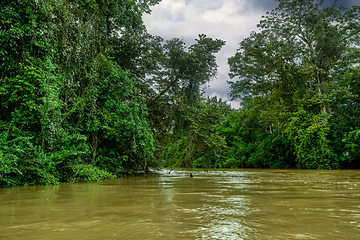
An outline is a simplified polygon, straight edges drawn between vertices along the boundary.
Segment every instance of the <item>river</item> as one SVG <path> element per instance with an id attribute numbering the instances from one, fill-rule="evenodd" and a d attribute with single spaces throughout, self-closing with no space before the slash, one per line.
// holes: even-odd
<path id="1" fill-rule="evenodd" d="M 9 240 L 41 240 L 74 239 L 78 240 L 137 239 L 240 239 L 260 240 L 265 239 L 360 239 L 360 170 L 319 171 L 313 170 L 275 170 L 241 169 L 243 170 L 192 171 L 194 177 L 189 178 L 190 171 L 176 171 L 162 170 L 156 174 L 128 177 L 105 181 L 100 183 L 87 183 L 65 184 L 54 186 L 34 186 L 0 189 L 0 239 Z"/>

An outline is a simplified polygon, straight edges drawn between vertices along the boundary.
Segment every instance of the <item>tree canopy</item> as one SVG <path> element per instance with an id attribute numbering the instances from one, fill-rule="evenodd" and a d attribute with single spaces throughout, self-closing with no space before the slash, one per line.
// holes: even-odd
<path id="1" fill-rule="evenodd" d="M 231 94 L 233 98 L 241 98 L 244 108 L 252 108 L 260 114 L 260 121 L 267 125 L 271 134 L 275 127 L 279 134 L 287 137 L 292 143 L 298 167 L 307 168 L 337 168 L 339 163 L 339 156 L 335 156 L 329 137 L 331 129 L 328 121 L 334 114 L 334 107 L 339 104 L 335 99 L 339 96 L 344 96 L 352 93 L 348 85 L 341 84 L 347 73 L 352 71 L 359 64 L 359 26 L 359 5 L 349 9 L 338 6 L 335 0 L 333 5 L 329 7 L 323 7 L 324 1 L 286 0 L 279 0 L 279 6 L 265 15 L 258 25 L 259 31 L 254 32 L 240 43 L 240 47 L 234 56 L 229 58 L 230 76 L 239 80 L 229 82 L 231 87 Z"/>
<path id="2" fill-rule="evenodd" d="M 128 34 L 146 31 L 142 21 L 142 14 L 149 11 L 149 7 L 159 1 L 100 1 L 91 0 L 75 1 L 71 0 L 43 1 L 28 0 L 24 1 L 13 0 L 2 5 L 0 15 L 1 71 L 0 104 L 0 130 L 1 134 L 0 155 L 1 186 L 11 186 L 21 184 L 47 184 L 62 181 L 75 181 L 80 178 L 94 180 L 109 177 L 132 171 L 147 170 L 149 162 L 153 160 L 154 143 L 151 130 L 148 123 L 145 102 L 142 96 L 134 94 L 138 89 L 135 83 L 135 77 L 111 57 L 116 52 L 117 46 L 113 39 L 121 39 Z"/>
<path id="3" fill-rule="evenodd" d="M 23 0 L 4 1 L 0 9 L 0 187 L 34 184 L 52 184 L 82 180 L 91 181 L 148 171 L 151 167 L 200 167 L 204 168 L 223 167 L 310 168 L 321 169 L 360 168 L 359 88 L 360 7 L 343 8 L 334 1 L 332 5 L 325 5 L 323 0 L 279 0 L 279 6 L 263 16 L 256 31 L 240 42 L 238 50 L 229 59 L 231 97 L 241 100 L 241 108 L 234 111 L 224 99 L 204 96 L 204 85 L 217 76 L 216 55 L 226 42 L 200 33 L 191 45 L 178 38 L 164 40 L 161 36 L 153 36 L 148 33 L 142 21 L 142 15 L 150 12 L 150 7 L 157 4 L 159 0 Z"/>

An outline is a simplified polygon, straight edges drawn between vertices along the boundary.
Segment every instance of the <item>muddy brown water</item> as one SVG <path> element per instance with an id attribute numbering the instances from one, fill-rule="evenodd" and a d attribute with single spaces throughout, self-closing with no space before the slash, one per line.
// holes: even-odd
<path id="1" fill-rule="evenodd" d="M 192 171 L 194 178 L 189 177 L 190 171 L 173 171 L 163 170 L 156 174 L 107 180 L 101 183 L 88 183 L 66 184 L 55 186 L 35 186 L 0 189 L 0 239 L 15 240 L 76 239 L 80 240 L 125 239 L 286 239 L 360 239 L 360 170 L 323 171 L 297 170 L 246 170 L 232 171 Z"/>

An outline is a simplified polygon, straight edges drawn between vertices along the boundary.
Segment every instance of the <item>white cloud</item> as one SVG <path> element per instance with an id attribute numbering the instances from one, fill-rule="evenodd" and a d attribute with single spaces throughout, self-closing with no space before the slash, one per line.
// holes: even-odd
<path id="1" fill-rule="evenodd" d="M 259 22 L 262 16 L 266 11 L 260 8 L 250 8 L 249 0 L 164 0 L 152 8 L 152 15 L 145 15 L 143 19 L 150 34 L 158 35 L 166 39 L 170 39 L 175 37 L 194 40 L 201 33 L 213 38 L 218 38 L 226 41 L 226 45 L 222 49 L 217 55 L 218 71 L 218 77 L 210 83 L 210 88 L 206 88 L 207 95 L 217 94 L 221 97 L 226 100 L 230 99 L 228 95 L 230 91 L 229 86 L 226 81 L 229 80 L 228 74 L 229 70 L 227 63 L 227 59 L 235 54 L 239 42 L 250 34 L 251 31 L 256 30 L 256 26 Z M 231 106 L 238 108 L 240 102 L 233 101 Z"/>
<path id="2" fill-rule="evenodd" d="M 226 41 L 226 45 L 222 49 L 217 55 L 218 71 L 218 77 L 210 83 L 210 88 L 206 88 L 207 95 L 217 94 L 224 99 L 230 99 L 228 95 L 230 91 L 229 86 L 226 82 L 229 78 L 228 75 L 229 69 L 227 63 L 227 59 L 235 54 L 239 42 L 249 36 L 250 32 L 256 30 L 262 15 L 275 8 L 279 3 L 274 0 L 163 0 L 157 5 L 152 8 L 152 14 L 143 16 L 144 21 L 150 34 L 158 35 L 166 39 L 170 39 L 176 37 L 191 41 L 187 43 L 191 45 L 201 32 L 213 38 L 218 38 Z M 339 0 L 338 3 L 345 6 L 358 5 L 359 0 Z M 238 106 L 239 102 L 233 101 L 233 107 Z"/>
<path id="3" fill-rule="evenodd" d="M 205 11 L 202 15 L 202 17 L 205 21 L 218 24 L 218 23 L 234 25 L 232 24 L 236 23 L 241 22 L 242 18 L 238 13 L 239 8 L 243 8 L 244 6 L 244 2 L 242 1 L 226 0 L 223 4 L 221 8 L 213 10 L 209 10 Z"/>
<path id="4" fill-rule="evenodd" d="M 240 102 L 238 101 L 228 101 L 229 104 L 230 102 L 231 107 L 234 109 L 240 109 Z"/>

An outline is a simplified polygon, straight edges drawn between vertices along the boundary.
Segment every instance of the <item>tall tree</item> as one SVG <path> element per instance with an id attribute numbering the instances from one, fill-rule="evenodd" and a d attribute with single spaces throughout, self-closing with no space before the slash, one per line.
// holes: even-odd
<path id="1" fill-rule="evenodd" d="M 279 6 L 274 10 L 266 14 L 258 25 L 259 33 L 254 32 L 240 43 L 240 47 L 234 57 L 229 58 L 230 72 L 231 79 L 239 76 L 239 80 L 230 82 L 232 98 L 242 98 L 245 104 L 250 103 L 260 109 L 262 119 L 271 126 L 279 126 L 282 133 L 287 135 L 293 142 L 297 157 L 298 167 L 315 168 L 326 168 L 337 167 L 327 139 L 329 128 L 327 121 L 332 113 L 335 95 L 346 89 L 337 86 L 337 80 L 342 78 L 345 72 L 359 62 L 359 16 L 360 6 L 355 6 L 350 9 L 339 7 L 335 0 L 330 7 L 324 7 L 324 1 L 292 0 L 279 0 Z"/>
<path id="2" fill-rule="evenodd" d="M 192 124 L 191 117 L 197 107 L 199 107 L 202 95 L 202 85 L 216 77 L 217 69 L 216 59 L 215 55 L 225 43 L 223 40 L 210 38 L 205 35 L 200 34 L 196 42 L 187 49 L 185 43 L 181 40 L 177 38 L 167 41 L 164 46 L 164 54 L 161 60 L 161 70 L 154 77 L 155 87 L 157 91 L 157 96 L 150 102 L 149 106 L 153 113 L 151 117 L 161 116 L 162 120 L 156 122 L 162 122 L 161 128 L 168 134 L 168 138 L 162 139 L 160 145 L 169 144 L 173 144 L 180 139 L 184 142 L 186 151 L 184 163 L 189 166 L 193 160 L 193 145 Z M 158 113 L 161 108 L 166 114 Z M 163 119 L 167 124 L 165 126 Z"/>
<path id="3" fill-rule="evenodd" d="M 160 2 L 156 0 L 117 1 L 103 0 L 24 0 L 4 1 L 0 8 L 0 113 L 0 186 L 37 183 L 44 184 L 62 181 L 71 181 L 81 178 L 92 180 L 124 172 L 146 170 L 153 153 L 153 138 L 148 124 L 146 107 L 144 98 L 138 94 L 133 94 L 139 92 L 135 76 L 119 66 L 114 42 L 119 42 L 121 37 L 131 35 L 145 30 L 141 17 L 144 12 L 150 12 L 149 6 Z"/>

